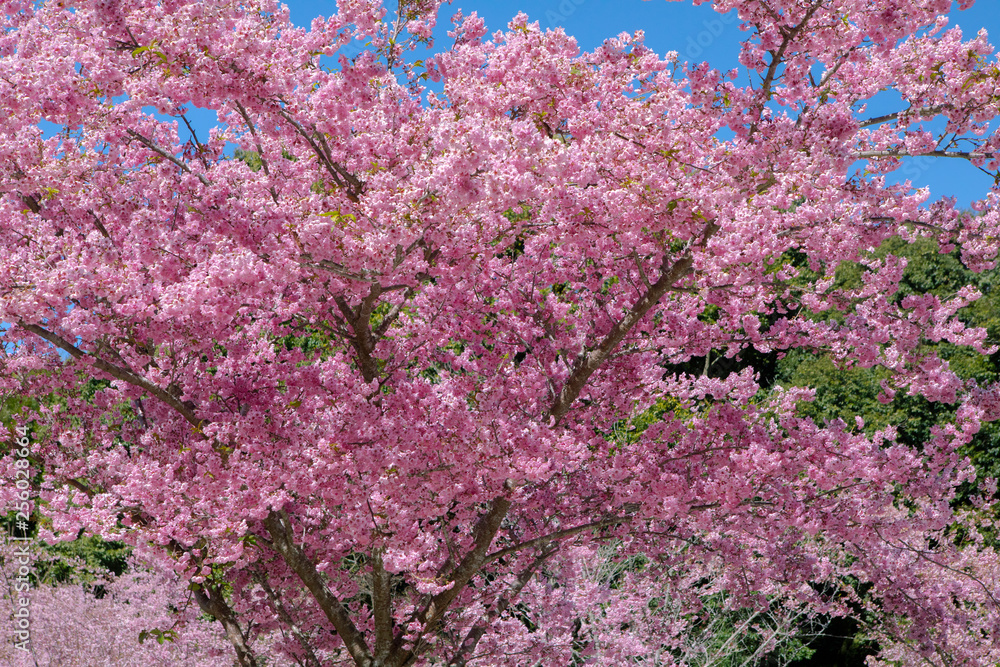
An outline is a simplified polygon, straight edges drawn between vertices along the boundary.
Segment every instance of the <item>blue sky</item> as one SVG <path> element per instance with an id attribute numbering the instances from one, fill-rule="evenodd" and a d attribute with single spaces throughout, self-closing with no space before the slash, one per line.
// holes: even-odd
<path id="1" fill-rule="evenodd" d="M 675 50 L 685 59 L 707 60 L 714 65 L 727 68 L 736 66 L 737 44 L 747 35 L 740 31 L 734 13 L 727 17 L 722 17 L 712 10 L 709 2 L 696 7 L 691 1 L 639 0 L 519 0 L 514 2 L 491 0 L 453 0 L 452 6 L 444 8 L 442 17 L 444 25 L 451 26 L 446 19 L 458 9 L 468 14 L 475 10 L 486 22 L 491 31 L 503 29 L 511 17 L 521 10 L 544 28 L 563 27 L 567 33 L 577 38 L 582 48 L 591 49 L 607 38 L 623 32 L 645 31 L 648 46 L 660 52 Z M 986 27 L 994 37 L 994 42 L 1000 41 L 1000 3 L 996 0 L 979 0 L 971 10 L 953 12 L 952 24 L 961 25 L 966 34 L 974 34 L 980 27 Z M 287 0 L 293 22 L 305 26 L 317 15 L 330 15 L 336 11 L 336 0 Z"/>
<path id="2" fill-rule="evenodd" d="M 491 32 L 505 28 L 509 19 L 521 10 L 544 28 L 563 27 L 586 50 L 596 47 L 605 39 L 623 32 L 645 31 L 647 45 L 660 53 L 676 50 L 682 60 L 706 61 L 723 70 L 737 67 L 738 44 L 748 35 L 740 31 L 734 12 L 724 17 L 714 12 L 709 3 L 695 7 L 691 1 L 670 2 L 658 0 L 519 0 L 514 2 L 491 0 L 455 0 L 451 6 L 444 9 L 442 34 L 451 25 L 447 18 L 459 8 L 466 14 L 476 11 L 484 19 Z M 970 165 L 959 160 L 935 160 L 925 158 L 907 165 L 896 173 L 900 181 L 908 177 L 917 187 L 931 186 L 932 200 L 942 196 L 954 196 L 964 205 L 982 196 L 992 184 L 992 179 Z M 971 10 L 952 12 L 952 25 L 959 25 L 968 37 L 984 27 L 988 30 L 994 44 L 1000 43 L 1000 9 L 998 0 L 979 0 Z M 288 4 L 293 22 L 307 27 L 314 16 L 336 13 L 336 0 L 289 0 Z"/>

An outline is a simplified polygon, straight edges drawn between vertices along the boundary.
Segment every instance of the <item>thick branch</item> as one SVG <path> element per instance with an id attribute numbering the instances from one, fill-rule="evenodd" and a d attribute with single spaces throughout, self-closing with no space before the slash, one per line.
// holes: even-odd
<path id="1" fill-rule="evenodd" d="M 959 158 L 968 160 L 983 159 L 993 159 L 999 156 L 995 153 L 980 153 L 956 151 L 933 151 L 916 154 L 911 153 L 907 150 L 895 150 L 873 151 L 865 151 L 854 154 L 853 158 L 860 159 L 891 158 L 910 157 L 920 157 L 924 156 L 933 157 Z"/>
<path id="2" fill-rule="evenodd" d="M 344 642 L 346 648 L 358 667 L 372 667 L 376 664 L 362 633 L 356 627 L 350 617 L 348 611 L 340 601 L 331 591 L 313 563 L 299 546 L 295 544 L 290 521 L 286 514 L 272 511 L 263 522 L 271 537 L 273 547 L 306 586 Z"/>
<path id="3" fill-rule="evenodd" d="M 309 667 L 321 667 L 321 663 L 315 654 L 309 642 L 308 638 L 295 622 L 269 583 L 265 573 L 260 573 L 256 579 L 270 599 L 276 611 L 280 621 L 290 628 L 291 632 L 298 642 L 303 653 L 303 658 Z"/>
<path id="4" fill-rule="evenodd" d="M 565 539 L 586 531 L 622 523 L 630 519 L 627 517 L 614 517 L 558 531 L 518 543 L 509 547 L 490 553 L 484 561 L 484 565 L 519 551 L 540 546 L 545 546 L 553 542 Z"/>
<path id="5" fill-rule="evenodd" d="M 383 664 L 389 654 L 393 640 L 392 631 L 392 604 L 390 580 L 390 576 L 384 567 L 381 548 L 374 548 L 372 556 L 373 595 L 373 604 L 375 632 L 375 657 L 377 664 Z"/>
<path id="6" fill-rule="evenodd" d="M 19 321 L 18 326 L 46 340 L 76 359 L 89 358 L 94 360 L 94 367 L 109 375 L 146 391 L 171 407 L 183 417 L 198 431 L 206 424 L 206 420 L 197 418 L 193 410 L 169 392 L 130 370 L 110 363 L 99 357 L 87 353 L 73 345 L 60 336 L 39 326 Z"/>
<path id="7" fill-rule="evenodd" d="M 216 618 L 223 625 L 227 638 L 234 647 L 240 667 L 258 667 L 259 665 L 242 632 L 233 611 L 226 603 L 217 589 L 210 588 L 206 585 L 194 589 L 193 594 L 195 599 L 202 611 Z M 209 593 L 210 597 L 205 594 L 206 589 Z"/>
<path id="8" fill-rule="evenodd" d="M 337 186 L 343 189 L 348 199 L 355 203 L 359 202 L 363 187 L 363 183 L 331 158 L 325 139 L 319 132 L 314 133 L 323 144 L 322 148 L 313 136 L 285 110 L 279 107 L 276 112 L 290 123 L 296 130 L 308 143 Z"/>
<path id="9" fill-rule="evenodd" d="M 366 382 L 370 383 L 377 377 L 378 373 L 377 361 L 373 356 L 376 341 L 373 337 L 370 325 L 372 314 L 382 293 L 381 285 L 376 281 L 372 285 L 368 295 L 362 301 L 357 308 L 352 309 L 342 297 L 336 297 L 335 301 L 342 314 L 350 325 L 354 334 L 350 341 L 357 354 L 359 364 L 362 375 Z"/>
<path id="10" fill-rule="evenodd" d="M 40 213 L 40 207 L 38 202 L 36 198 L 32 196 L 22 195 L 21 198 L 23 202 L 32 212 L 36 214 Z"/>
<path id="11" fill-rule="evenodd" d="M 235 106 L 242 117 L 248 128 L 250 133 L 253 137 L 262 168 L 266 176 L 270 177 L 269 167 L 256 131 L 255 126 L 246 110 L 240 102 L 234 101 Z M 278 203 L 278 194 L 272 184 L 269 189 L 274 202 Z"/>
<path id="12" fill-rule="evenodd" d="M 629 332 L 656 304 L 665 293 L 671 290 L 678 281 L 690 271 L 693 263 L 693 255 L 689 252 L 671 265 L 666 255 L 661 266 L 660 277 L 632 307 L 621 321 L 616 323 L 597 347 L 581 354 L 576 361 L 573 371 L 549 410 L 549 416 L 559 423 L 583 389 L 588 380 L 611 354 Z M 701 243 L 704 244 L 717 231 L 718 227 L 714 222 L 709 224 L 704 233 Z"/>
<path id="13" fill-rule="evenodd" d="M 889 121 L 897 120 L 903 115 L 909 113 L 916 117 L 931 117 L 950 107 L 947 105 L 937 105 L 939 106 L 926 107 L 918 109 L 909 109 L 902 111 L 871 118 L 861 122 L 859 127 L 863 128 Z"/>
<path id="14" fill-rule="evenodd" d="M 822 2 L 817 1 L 806 13 L 799 24 L 789 30 L 781 29 L 783 33 L 783 41 L 777 50 L 771 52 L 771 61 L 763 79 L 761 88 L 762 98 L 759 107 L 757 119 L 752 125 L 749 131 L 749 139 L 757 132 L 757 125 L 763 112 L 764 107 L 771 96 L 771 88 L 774 82 L 778 67 L 783 61 L 784 55 L 788 47 L 804 28 L 812 16 L 821 6 Z M 775 17 L 776 21 L 780 19 Z"/>
<path id="15" fill-rule="evenodd" d="M 489 510 L 479 519 L 474 532 L 474 547 L 464 558 L 449 578 L 453 586 L 435 596 L 411 619 L 423 624 L 423 635 L 434 632 L 446 611 L 473 577 L 485 563 L 488 550 L 511 506 L 511 501 L 503 497 L 493 500 Z M 402 651 L 404 633 L 407 623 L 396 635 L 389 660 L 386 664 L 390 667 L 405 667 L 412 664 L 418 656 L 417 650 Z"/>
<path id="16" fill-rule="evenodd" d="M 376 280 L 363 274 L 353 273 L 347 270 L 343 265 L 326 259 L 317 261 L 314 261 L 312 254 L 304 252 L 300 254 L 300 259 L 305 265 L 324 269 L 342 277 L 361 282 L 372 283 Z"/>
<path id="17" fill-rule="evenodd" d="M 548 558 L 558 550 L 554 548 L 542 552 L 518 577 L 506 596 L 502 597 L 497 603 L 487 614 L 485 619 L 471 628 L 459 649 L 449 663 L 449 667 L 466 667 L 469 658 L 480 640 L 485 634 L 490 624 L 500 616 L 518 596 L 538 568 Z"/>
<path id="18" fill-rule="evenodd" d="M 394 305 L 384 317 L 379 325 L 372 333 L 374 338 L 377 340 L 382 338 L 401 313 L 404 306 L 412 297 L 417 292 L 413 287 L 408 287 L 404 293 L 401 302 Z"/>

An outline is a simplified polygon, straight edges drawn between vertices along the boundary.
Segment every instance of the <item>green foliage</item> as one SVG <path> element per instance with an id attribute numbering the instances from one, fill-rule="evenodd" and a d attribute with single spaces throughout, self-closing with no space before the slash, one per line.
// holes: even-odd
<path id="1" fill-rule="evenodd" d="M 889 377 L 889 372 L 879 368 L 839 368 L 828 355 L 818 355 L 799 349 L 791 352 L 777 364 L 777 384 L 784 386 L 810 387 L 816 389 L 816 400 L 799 405 L 799 412 L 821 424 L 839 419 L 853 426 L 855 416 L 861 416 L 865 423 L 865 431 L 869 433 L 891 426 L 898 427 L 900 441 L 918 448 L 928 437 L 932 426 L 954 413 L 953 407 L 932 403 L 921 397 L 908 396 L 900 392 L 891 403 L 883 404 L 877 398 L 882 393 L 879 382 Z"/>
<path id="2" fill-rule="evenodd" d="M 154 638 L 158 644 L 162 644 L 166 641 L 172 642 L 176 640 L 179 636 L 177 632 L 171 629 L 163 630 L 154 628 L 154 629 L 141 631 L 138 638 L 140 645 L 150 638 Z"/>
<path id="3" fill-rule="evenodd" d="M 331 334 L 322 327 L 303 324 L 298 324 L 296 333 L 278 337 L 274 340 L 275 348 L 279 349 L 283 348 L 288 351 L 298 348 L 308 359 L 326 359 L 336 347 Z M 287 325 L 293 325 L 292 321 L 283 323 Z"/>
<path id="4" fill-rule="evenodd" d="M 612 450 L 638 442 L 643 432 L 651 425 L 662 420 L 669 412 L 681 418 L 686 418 L 690 416 L 689 412 L 683 408 L 678 400 L 672 397 L 668 397 L 659 400 L 651 407 L 631 419 L 621 420 L 613 425 L 611 431 L 601 434 L 616 446 Z"/>
<path id="5" fill-rule="evenodd" d="M 80 536 L 74 540 L 52 544 L 35 542 L 40 550 L 33 566 L 33 573 L 36 583 L 63 584 L 72 582 L 90 584 L 103 579 L 109 572 L 119 577 L 127 568 L 131 549 L 120 542 L 106 541 L 97 536 Z M 20 395 L 7 395 L 0 403 L 0 421 L 4 428 L 12 430 L 15 416 L 23 411 L 30 413 L 37 411 L 41 403 L 53 404 L 59 402 L 65 403 L 65 398 L 52 395 L 39 398 Z M 92 401 L 95 393 L 111 385 L 109 381 L 92 379 L 82 384 L 81 393 L 85 400 Z M 37 535 L 38 524 L 46 520 L 37 508 L 30 518 L 28 535 Z M 0 530 L 13 535 L 16 515 L 12 512 L 0 522 Z M 43 472 L 37 465 L 32 465 L 35 473 L 31 486 L 37 489 L 43 480 Z M 104 587 L 97 585 L 94 592 L 100 597 Z M 4 455 L 8 449 L 6 445 L 0 449 L 0 455 Z M 32 432 L 31 439 L 36 439 L 39 434 Z"/>
<path id="6" fill-rule="evenodd" d="M 92 402 L 94 397 L 97 392 L 102 390 L 111 386 L 111 381 L 104 379 L 95 379 L 91 378 L 84 383 L 82 387 L 82 397 L 89 402 Z"/>
<path id="7" fill-rule="evenodd" d="M 120 542 L 114 541 L 106 541 L 97 536 L 79 536 L 76 540 L 51 544 L 39 543 L 43 556 L 36 562 L 35 569 L 39 579 L 51 583 L 66 583 L 76 581 L 90 583 L 109 571 L 118 577 L 127 570 L 131 548 Z"/>
<path id="8" fill-rule="evenodd" d="M 759 374 L 764 392 L 772 385 L 812 387 L 816 392 L 816 400 L 799 405 L 800 413 L 821 423 L 842 420 L 853 427 L 856 415 L 863 418 L 865 433 L 895 426 L 899 441 L 919 450 L 929 438 L 932 426 L 954 420 L 955 406 L 935 402 L 901 391 L 888 403 L 880 402 L 881 381 L 890 377 L 889 371 L 881 368 L 860 368 L 838 363 L 828 355 L 798 348 L 779 359 L 777 353 L 763 354 L 751 348 L 727 358 L 719 351 L 665 368 L 667 372 L 722 377 L 749 367 Z M 975 286 L 984 296 L 958 314 L 966 326 L 986 328 L 990 342 L 1000 341 L 1000 269 L 976 275 L 963 265 L 957 252 L 941 253 L 935 239 L 920 239 L 912 243 L 893 237 L 872 254 L 879 260 L 891 254 L 908 259 L 899 290 L 889 298 L 896 304 L 909 295 L 932 294 L 946 301 L 965 285 Z M 835 618 L 822 633 L 813 633 L 805 619 L 777 654 L 770 655 L 763 664 L 790 664 L 800 667 L 861 667 L 878 647 L 864 639 L 857 619 Z M 751 610 L 725 610 L 718 601 L 706 600 L 705 640 L 740 641 L 740 648 L 725 665 L 740 665 L 755 651 L 755 639 L 766 625 L 750 631 L 743 627 Z M 984 385 L 1000 381 L 1000 353 L 988 356 L 944 342 L 925 341 L 924 346 L 937 352 L 961 378 Z M 987 423 L 964 450 L 982 475 L 1000 477 L 1000 425 Z M 673 406 L 658 404 L 633 419 L 620 421 L 605 437 L 618 448 L 634 443 L 651 423 L 664 417 Z M 791 250 L 776 259 L 771 271 L 793 265 L 799 275 L 787 283 L 789 291 L 804 291 L 829 272 L 830 267 L 810 264 L 808 256 Z M 858 262 L 845 262 L 836 267 L 834 287 L 841 290 L 861 287 L 867 267 Z M 825 311 L 821 313 L 802 312 L 800 316 L 842 321 L 847 313 Z M 718 313 L 709 308 L 699 318 L 709 324 L 716 322 Z M 967 499 L 960 488 L 959 504 Z"/>
<path id="9" fill-rule="evenodd" d="M 254 172 L 261 170 L 263 163 L 260 154 L 255 151 L 245 151 L 237 148 L 234 152 L 234 157 L 238 160 L 243 162 Z"/>
<path id="10" fill-rule="evenodd" d="M 525 246 L 526 232 L 522 232 L 504 250 L 497 254 L 497 258 L 506 258 L 512 261 L 516 261 L 524 252 Z M 520 212 L 513 209 L 506 210 L 503 215 L 516 227 L 519 227 L 521 223 L 531 219 L 531 209 L 526 205 L 522 205 Z"/>
<path id="11" fill-rule="evenodd" d="M 816 401 L 801 406 L 802 413 L 821 423 L 837 419 L 853 424 L 855 415 L 863 417 L 867 433 L 890 426 L 897 426 L 900 442 L 919 449 L 929 437 L 932 426 L 954 419 L 955 407 L 898 392 L 889 404 L 879 403 L 880 381 L 888 377 L 888 372 L 878 368 L 840 368 L 828 355 L 817 355 L 801 349 L 791 352 L 777 364 L 777 383 L 784 386 L 806 386 L 816 389 Z M 890 254 L 906 258 L 908 262 L 899 289 L 891 298 L 897 303 L 909 295 L 933 294 L 942 299 L 951 298 L 963 285 L 973 285 L 983 294 L 983 298 L 958 313 L 966 326 L 986 328 L 990 341 L 1000 341 L 1000 270 L 975 274 L 962 264 L 958 252 L 941 253 L 935 240 L 925 238 L 909 243 L 897 237 L 885 242 L 873 255 L 882 259 Z M 927 348 L 934 348 L 958 375 L 965 380 L 974 380 L 982 385 L 1000 381 L 1000 353 L 988 356 L 944 342 L 926 342 Z M 965 449 L 982 475 L 1000 477 L 1000 424 L 986 424 Z M 837 269 L 837 283 L 843 286 L 859 286 L 864 266 L 848 262 Z"/>
<path id="12" fill-rule="evenodd" d="M 784 612 L 779 605 L 773 605 L 768 609 L 729 609 L 723 595 L 712 595 L 703 600 L 705 606 L 701 614 L 701 622 L 695 627 L 691 640 L 700 645 L 701 650 L 689 664 L 693 667 L 709 667 L 782 666 L 812 658 L 817 651 L 808 644 L 824 627 L 812 627 L 806 618 Z M 775 642 L 773 648 L 768 648 L 769 639 Z"/>
<path id="13" fill-rule="evenodd" d="M 11 394 L 4 397 L 0 404 L 0 424 L 9 429 L 12 429 L 15 416 L 26 410 L 30 412 L 38 411 L 39 402 L 35 397 L 16 394 Z"/>

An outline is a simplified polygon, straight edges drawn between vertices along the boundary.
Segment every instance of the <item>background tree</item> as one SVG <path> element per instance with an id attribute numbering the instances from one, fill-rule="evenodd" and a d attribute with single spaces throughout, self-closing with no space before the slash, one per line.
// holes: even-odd
<path id="1" fill-rule="evenodd" d="M 2 552 L 0 612 L 7 621 L 18 607 L 12 600 L 25 595 L 31 596 L 31 639 L 28 652 L 16 647 L 21 638 L 14 636 L 12 623 L 5 622 L 0 630 L 4 640 L 0 645 L 0 661 L 12 667 L 92 667 L 96 665 L 114 665 L 123 667 L 192 665 L 198 667 L 215 667 L 232 664 L 231 649 L 213 623 L 199 617 L 199 612 L 183 582 L 171 573 L 145 571 L 135 567 L 122 576 L 74 576 L 59 583 L 43 576 L 28 593 L 16 589 L 16 560 L 10 545 L 5 545 Z M 38 566 L 50 561 L 42 553 L 36 562 L 35 573 L 42 571 Z M 85 562 L 77 562 L 78 569 L 86 569 Z M 274 638 L 264 638 L 263 644 L 273 643 Z"/>
<path id="2" fill-rule="evenodd" d="M 893 237 L 955 245 L 973 273 L 992 267 L 997 251 L 997 191 L 986 192 L 971 216 L 884 177 L 910 155 L 965 159 L 995 173 L 999 67 L 984 33 L 970 40 L 941 23 L 945 0 L 716 0 L 716 10 L 737 9 L 749 33 L 739 58 L 746 72 L 725 73 L 650 52 L 638 36 L 620 36 L 585 54 L 562 32 L 541 32 L 521 14 L 490 40 L 477 16 L 456 17 L 452 47 L 412 62 L 407 51 L 429 41 L 440 1 L 400 2 L 394 15 L 373 0 L 344 0 L 335 15 L 299 30 L 274 2 L 112 0 L 28 4 L 5 0 L 0 89 L 8 111 L 0 121 L 1 320 L 9 322 L 0 384 L 9 394 L 56 397 L 32 413 L 32 453 L 51 542 L 88 532 L 127 543 L 188 579 L 199 608 L 219 622 L 241 665 L 262 665 L 274 651 L 303 665 L 681 663 L 709 617 L 731 610 L 774 618 L 867 617 L 887 660 L 981 665 L 998 660 L 997 558 L 988 538 L 992 508 L 973 488 L 975 472 L 961 450 L 1000 410 L 996 389 L 963 381 L 946 354 L 991 355 L 986 329 L 967 327 L 958 314 L 981 296 L 968 282 L 949 295 L 914 294 L 894 300 L 905 271 L 900 256 L 875 251 Z M 819 421 L 801 407 L 811 390 L 762 386 L 750 368 L 724 374 L 683 372 L 692 359 L 801 350 L 819 351 L 838 365 L 878 370 L 886 400 L 903 391 L 957 408 L 917 443 L 849 420 Z M 586 575 L 613 543 L 616 562 L 643 562 L 610 579 Z M 865 104 L 890 87 L 903 101 L 893 114 L 869 115 Z M 185 116 L 191 105 L 217 111 L 218 127 L 198 134 Z M 327 68 L 322 59 L 360 38 L 371 50 Z M 857 281 L 837 281 L 839 266 L 863 265 Z M 945 118 L 947 133 L 935 137 L 920 123 Z M 287 640 L 272 647 L 254 640 L 279 633 Z M 0 473 L 14 479 L 13 457 L 6 456 Z M 963 482 L 965 505 L 952 503 Z"/>
<path id="3" fill-rule="evenodd" d="M 876 368 L 837 368 L 831 357 L 797 349 L 775 364 L 776 381 L 785 386 L 809 386 L 816 390 L 816 399 L 802 406 L 804 412 L 820 422 L 836 419 L 853 419 L 855 415 L 863 417 L 867 433 L 890 426 L 898 429 L 900 439 L 915 447 L 929 438 L 933 426 L 954 418 L 955 406 L 947 403 L 932 402 L 919 395 L 898 394 L 886 401 L 879 384 L 890 376 Z M 891 298 L 898 302 L 909 296 L 948 298 L 967 285 L 973 285 L 983 296 L 957 314 L 967 326 L 986 329 L 990 342 L 1000 341 L 1000 294 L 997 290 L 998 273 L 995 269 L 976 274 L 965 267 L 957 250 L 943 254 L 935 240 L 925 238 L 909 243 L 899 238 L 891 238 L 874 253 L 880 256 L 894 255 L 906 259 L 906 265 L 898 290 Z M 985 386 L 995 383 L 1000 375 L 1000 354 L 981 355 L 945 342 L 930 343 L 961 379 Z M 994 422 L 983 426 L 967 446 L 967 452 L 982 476 L 1000 477 L 1000 432 Z M 847 283 L 860 284 L 863 267 L 853 263 L 840 266 L 838 280 Z"/>

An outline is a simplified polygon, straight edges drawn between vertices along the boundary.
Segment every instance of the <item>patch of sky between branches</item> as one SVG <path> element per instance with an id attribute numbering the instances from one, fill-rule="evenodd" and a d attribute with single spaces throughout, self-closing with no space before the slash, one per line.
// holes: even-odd
<path id="1" fill-rule="evenodd" d="M 964 159 L 919 155 L 902 157 L 900 166 L 895 170 L 884 175 L 888 184 L 901 184 L 908 180 L 914 188 L 930 188 L 929 202 L 954 196 L 959 206 L 967 207 L 987 194 L 993 184 L 993 178 Z M 896 90 L 884 90 L 868 100 L 864 113 L 858 115 L 861 120 L 879 117 L 907 109 L 910 105 Z M 919 128 L 929 132 L 937 138 L 943 137 L 947 126 L 947 120 L 943 115 L 932 119 L 911 124 L 907 129 L 913 131 Z M 859 170 L 864 174 L 868 160 L 860 160 L 853 164 L 849 173 Z M 942 145 L 940 149 L 961 150 L 961 146 L 957 147 Z M 995 123 L 990 123 L 990 130 L 995 129 Z"/>

